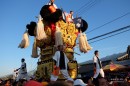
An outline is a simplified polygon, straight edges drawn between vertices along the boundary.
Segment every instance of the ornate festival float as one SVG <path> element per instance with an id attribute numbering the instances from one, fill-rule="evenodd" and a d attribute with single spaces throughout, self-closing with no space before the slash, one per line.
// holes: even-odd
<path id="1" fill-rule="evenodd" d="M 52 58 L 56 50 L 56 47 L 59 45 L 63 45 L 65 46 L 65 50 L 64 51 L 69 60 L 68 67 L 68 71 L 71 77 L 71 78 L 75 79 L 77 77 L 78 71 L 78 65 L 77 61 L 74 60 L 74 54 L 76 54 L 73 47 L 78 46 L 79 50 L 83 53 L 87 53 L 91 48 L 87 41 L 86 34 L 82 33 L 85 32 L 87 30 L 88 26 L 87 22 L 83 19 L 80 17 L 79 17 L 72 19 L 70 15 L 66 13 L 61 9 L 56 8 L 52 5 L 45 5 L 41 8 L 40 13 L 40 14 L 38 17 L 38 22 L 31 21 L 30 24 L 27 24 L 26 27 L 27 28 L 23 36 L 23 39 L 19 45 L 19 48 L 27 48 L 29 45 L 29 36 L 33 36 L 34 37 L 34 41 L 32 50 L 32 54 L 31 57 L 36 58 L 40 58 L 40 61 L 37 62 L 37 69 L 35 75 L 37 80 L 38 79 L 42 78 L 45 79 L 49 79 L 52 72 L 53 72 L 54 68 L 54 62 L 53 58 Z M 61 73 L 60 75 L 59 73 L 59 79 L 64 79 L 64 78 Z M 40 53 L 38 56 L 38 47 L 40 49 Z M 76 43 L 76 41 L 78 38 L 78 43 Z"/>

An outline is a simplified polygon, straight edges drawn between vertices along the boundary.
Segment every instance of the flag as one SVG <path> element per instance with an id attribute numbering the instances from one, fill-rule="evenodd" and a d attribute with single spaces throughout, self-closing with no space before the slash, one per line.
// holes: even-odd
<path id="1" fill-rule="evenodd" d="M 76 28 L 80 28 L 83 27 L 83 22 L 81 17 L 77 17 L 79 18 L 74 18 L 73 20 L 76 27 Z"/>

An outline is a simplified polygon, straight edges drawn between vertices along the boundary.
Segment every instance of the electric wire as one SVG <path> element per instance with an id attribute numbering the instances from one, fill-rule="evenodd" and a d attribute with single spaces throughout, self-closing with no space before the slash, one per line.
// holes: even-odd
<path id="1" fill-rule="evenodd" d="M 123 31 L 109 36 L 105 37 L 95 41 L 91 42 L 90 43 L 90 44 L 103 40 L 117 35 L 130 31 L 130 29 Z"/>
<path id="2" fill-rule="evenodd" d="M 97 1 L 98 0 L 95 0 L 88 2 L 87 5 L 78 12 L 77 15 L 81 16 L 82 15 L 87 12 L 85 11 L 89 9 L 92 7 L 93 7 L 93 6 Z"/>
<path id="3" fill-rule="evenodd" d="M 79 13 L 80 16 L 84 15 L 87 11 L 98 3 L 96 0 L 91 3 Z"/>
<path id="4" fill-rule="evenodd" d="M 111 23 L 124 17 L 130 14 L 130 12 L 127 12 L 127 13 L 123 15 L 112 20 L 104 24 L 93 29 L 85 33 L 87 33 L 87 34 L 92 32 L 102 27 Z"/>
<path id="5" fill-rule="evenodd" d="M 108 32 L 104 34 L 94 37 L 90 39 L 88 39 L 88 41 L 92 40 L 105 36 L 119 31 L 124 30 L 128 28 L 130 28 L 130 25 L 124 27 L 111 31 L 112 32 Z"/>
<path id="6" fill-rule="evenodd" d="M 90 0 L 82 6 L 77 10 L 76 9 L 75 14 L 79 13 L 82 9 L 86 7 L 88 3 L 89 5 L 89 3 L 93 1 L 91 0 Z"/>

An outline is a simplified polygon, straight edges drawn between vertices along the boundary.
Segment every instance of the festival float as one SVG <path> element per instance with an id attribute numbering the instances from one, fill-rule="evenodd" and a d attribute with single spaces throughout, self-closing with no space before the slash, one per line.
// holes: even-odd
<path id="1" fill-rule="evenodd" d="M 63 45 L 65 46 L 65 50 L 64 51 L 66 55 L 69 60 L 68 67 L 68 71 L 71 77 L 71 78 L 75 79 L 77 77 L 78 71 L 78 65 L 77 61 L 74 60 L 74 54 L 76 54 L 75 50 L 74 52 L 74 47 L 77 46 L 82 53 L 86 53 L 93 48 L 89 45 L 87 41 L 86 34 L 82 33 L 86 31 L 88 27 L 88 23 L 83 19 L 80 17 L 74 18 L 73 20 L 69 21 L 70 19 L 62 9 L 57 9 L 52 5 L 45 5 L 41 8 L 40 13 L 40 14 L 38 17 L 38 22 L 32 21 L 28 24 L 27 23 L 26 28 L 27 28 L 23 36 L 23 39 L 19 45 L 19 48 L 27 48 L 29 45 L 29 36 L 33 36 L 34 37 L 34 41 L 32 49 L 32 53 L 31 57 L 36 58 L 40 58 L 40 61 L 37 62 L 37 69 L 35 73 L 36 78 L 37 80 L 41 78 L 44 79 L 49 79 L 52 72 L 53 72 L 54 68 L 54 62 L 53 58 L 52 58 L 56 50 L 56 47 L 59 45 Z M 64 79 L 64 78 L 61 73 L 60 75 L 59 73 L 59 79 Z M 38 54 L 38 47 L 40 50 L 40 54 Z M 77 44 L 76 42 L 77 38 L 79 40 Z"/>

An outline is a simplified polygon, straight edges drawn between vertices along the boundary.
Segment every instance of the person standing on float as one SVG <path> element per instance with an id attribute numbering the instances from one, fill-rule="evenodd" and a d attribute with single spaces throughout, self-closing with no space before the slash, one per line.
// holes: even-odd
<path id="1" fill-rule="evenodd" d="M 73 18 L 74 20 L 73 13 L 75 12 L 71 11 L 70 12 L 66 17 L 66 22 L 71 23 L 73 23 Z"/>
<path id="2" fill-rule="evenodd" d="M 54 1 L 56 0 L 50 0 L 48 4 L 47 2 L 47 5 L 52 5 L 56 8 L 54 9 L 58 9 L 59 8 L 55 5 L 57 4 L 54 4 Z"/>
<path id="3" fill-rule="evenodd" d="M 72 81 L 73 83 L 73 79 L 69 76 L 67 68 L 67 65 L 69 61 L 65 54 L 63 50 L 64 50 L 63 47 L 63 45 L 59 45 L 58 48 L 57 52 L 56 50 L 54 57 L 53 55 L 54 62 L 55 60 L 56 67 L 59 67 L 61 73 L 63 74 L 64 78 L 65 78 L 69 81 Z M 58 75 L 54 75 L 52 72 L 50 80 L 52 81 L 56 81 L 58 79 Z"/>

